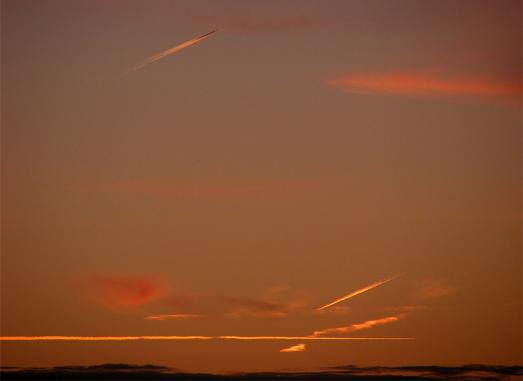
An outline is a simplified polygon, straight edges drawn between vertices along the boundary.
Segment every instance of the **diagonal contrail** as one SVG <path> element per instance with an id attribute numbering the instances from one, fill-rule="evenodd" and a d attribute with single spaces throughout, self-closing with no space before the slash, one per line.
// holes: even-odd
<path id="1" fill-rule="evenodd" d="M 179 51 L 193 45 L 198 43 L 217 31 L 218 30 L 214 30 L 210 32 L 182 43 L 174 47 L 168 49 L 159 53 L 148 58 L 140 64 L 128 70 L 125 74 L 127 74 L 140 69 L 148 65 L 168 56 L 178 52 Z"/>
<path id="2" fill-rule="evenodd" d="M 388 282 L 397 278 L 399 276 L 394 276 L 371 284 L 363 288 L 357 290 L 353 292 L 336 299 L 330 303 L 325 305 L 318 308 L 317 309 L 318 311 L 323 310 L 341 302 L 351 298 L 365 292 L 382 285 Z"/>

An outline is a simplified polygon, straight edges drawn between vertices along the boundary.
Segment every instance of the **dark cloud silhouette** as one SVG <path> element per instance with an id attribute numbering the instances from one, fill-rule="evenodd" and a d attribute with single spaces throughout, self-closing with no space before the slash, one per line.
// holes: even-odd
<path id="1" fill-rule="evenodd" d="M 107 364 L 88 366 L 65 366 L 49 368 L 31 368 L 1 367 L 0 378 L 4 380 L 145 380 L 267 380 L 275 379 L 282 380 L 432 380 L 501 380 L 506 381 L 520 379 L 523 374 L 523 366 L 473 365 L 467 365 L 455 367 L 438 366 L 360 367 L 349 365 L 333 367 L 317 372 L 270 372 L 225 374 L 183 373 L 175 369 L 162 366 L 150 365 Z"/>

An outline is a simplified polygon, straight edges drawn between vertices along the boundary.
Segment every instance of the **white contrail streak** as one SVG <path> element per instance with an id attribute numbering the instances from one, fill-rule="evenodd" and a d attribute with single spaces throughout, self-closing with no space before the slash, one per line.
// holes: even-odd
<path id="1" fill-rule="evenodd" d="M 414 340 L 410 337 L 325 337 L 303 336 L 0 336 L 0 341 L 129 341 L 152 340 L 169 340 L 173 341 L 182 340 L 230 340 L 247 341 L 270 340 L 276 341 L 281 340 L 324 340 L 326 341 L 331 340 L 340 341 L 351 340 L 355 341 L 376 340 Z"/>
<path id="2" fill-rule="evenodd" d="M 317 311 L 323 310 L 341 302 L 346 300 L 363 293 L 388 282 L 397 278 L 399 276 L 394 276 L 374 283 L 363 288 L 357 290 L 353 292 L 336 299 L 330 303 L 316 309 L 319 310 Z"/>
<path id="3" fill-rule="evenodd" d="M 148 65 L 168 56 L 178 52 L 181 50 L 198 43 L 205 39 L 218 30 L 214 30 L 210 32 L 199 37 L 197 37 L 182 43 L 174 47 L 168 49 L 159 53 L 148 58 L 140 64 L 128 70 L 125 74 L 127 74 L 140 69 Z"/>

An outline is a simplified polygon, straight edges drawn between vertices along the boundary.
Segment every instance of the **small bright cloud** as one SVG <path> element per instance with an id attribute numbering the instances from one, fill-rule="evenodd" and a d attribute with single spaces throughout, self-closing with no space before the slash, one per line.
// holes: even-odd
<path id="1" fill-rule="evenodd" d="M 281 349 L 280 352 L 286 353 L 293 352 L 301 352 L 306 350 L 306 344 L 298 344 L 290 347 Z"/>

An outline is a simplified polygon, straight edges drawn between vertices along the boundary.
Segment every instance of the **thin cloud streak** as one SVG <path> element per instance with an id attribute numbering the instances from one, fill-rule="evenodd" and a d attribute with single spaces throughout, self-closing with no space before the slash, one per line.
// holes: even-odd
<path id="1" fill-rule="evenodd" d="M 378 341 L 383 340 L 412 340 L 415 338 L 407 337 L 323 337 L 301 336 L 1 336 L 0 341 L 132 341 L 149 340 L 153 341 L 158 340 L 170 340 L 174 341 L 179 340 L 230 340 L 247 341 L 270 340 L 336 340 L 353 340 L 357 341 L 374 340 Z"/>
<path id="2" fill-rule="evenodd" d="M 335 305 L 343 301 L 347 300 L 365 292 L 389 282 L 397 278 L 399 276 L 394 276 L 374 283 L 363 288 L 357 290 L 353 292 L 336 299 L 330 303 L 325 305 L 318 308 L 317 307 L 317 311 L 320 311 Z"/>
<path id="3" fill-rule="evenodd" d="M 379 319 L 370 320 L 360 323 L 355 324 L 348 326 L 343 327 L 329 328 L 313 332 L 312 337 L 320 337 L 324 335 L 337 334 L 344 334 L 358 331 L 372 328 L 379 325 L 383 325 L 393 323 L 398 321 L 405 316 L 403 315 L 398 315 L 394 316 L 390 316 Z"/>
<path id="4" fill-rule="evenodd" d="M 521 83 L 501 82 L 493 79 L 479 78 L 465 78 L 449 79 L 436 76 L 431 74 L 417 73 L 395 73 L 387 74 L 371 73 L 369 74 L 354 74 L 342 76 L 334 80 L 327 81 L 327 85 L 350 93 L 371 94 L 392 94 L 412 96 L 450 96 L 454 95 L 471 96 L 510 97 L 516 97 L 521 95 Z"/>
<path id="5" fill-rule="evenodd" d="M 246 341 L 267 340 L 312 340 L 332 340 L 336 341 L 353 340 L 357 341 L 374 340 L 415 340 L 411 337 L 325 337 L 303 336 L 219 336 L 218 339 L 227 340 L 242 340 Z"/>
<path id="6" fill-rule="evenodd" d="M 1 336 L 0 341 L 127 341 L 150 340 L 209 340 L 215 338 L 210 336 Z"/>
<path id="7" fill-rule="evenodd" d="M 301 343 L 303 344 L 298 344 L 290 347 L 281 349 L 280 352 L 284 353 L 297 352 L 302 352 L 306 350 L 306 344 Z"/>
<path id="8" fill-rule="evenodd" d="M 199 37 L 194 38 L 176 46 L 168 49 L 150 57 L 140 64 L 128 70 L 125 74 L 128 74 L 132 72 L 140 69 L 159 60 L 168 56 L 176 53 L 186 48 L 198 43 L 207 38 L 218 30 L 214 30 L 210 32 Z"/>
<path id="9" fill-rule="evenodd" d="M 158 315 L 153 315 L 147 316 L 144 318 L 145 320 L 162 321 L 170 319 L 179 320 L 183 320 L 194 319 L 202 317 L 202 315 L 198 314 L 160 314 Z"/>

